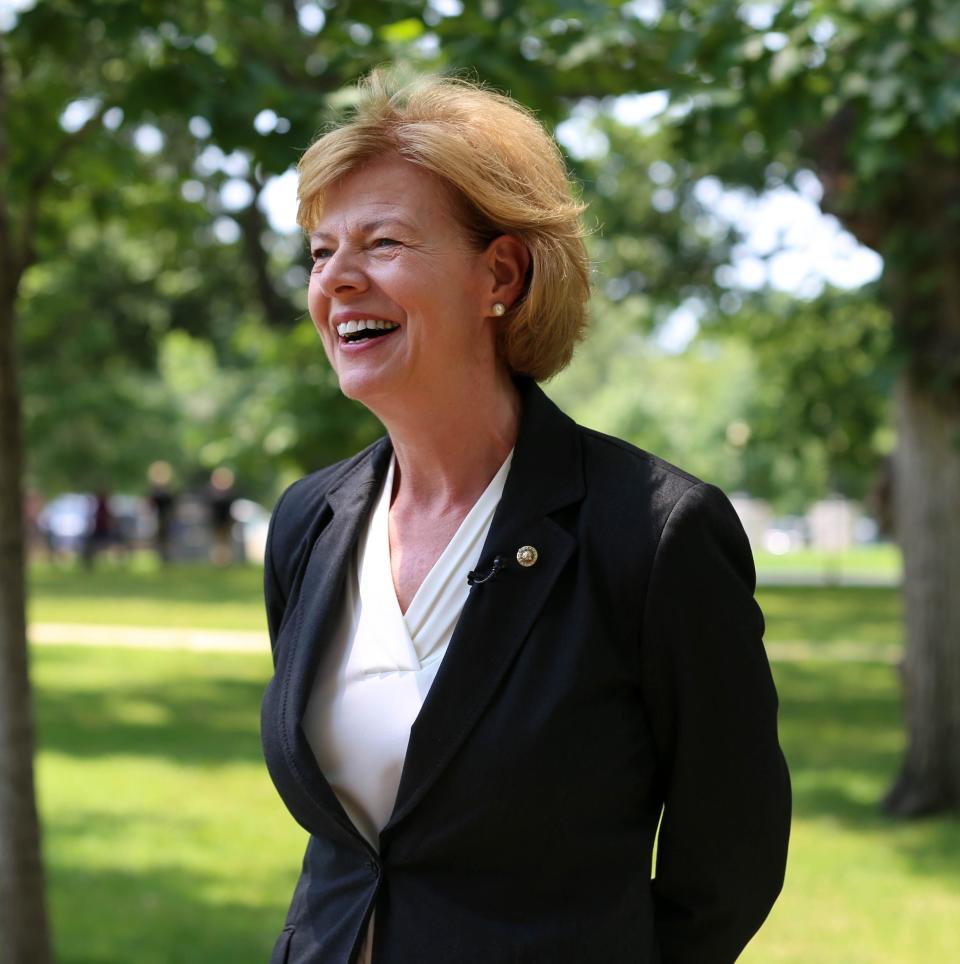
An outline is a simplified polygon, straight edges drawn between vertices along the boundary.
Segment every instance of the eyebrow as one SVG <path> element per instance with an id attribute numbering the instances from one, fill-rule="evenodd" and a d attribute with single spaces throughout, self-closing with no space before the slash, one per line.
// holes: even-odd
<path id="1" fill-rule="evenodd" d="M 399 226 L 408 230 L 413 230 L 412 225 L 401 219 L 394 217 L 386 217 L 388 218 L 377 219 L 365 222 L 358 227 L 361 233 L 368 234 L 386 225 L 394 225 Z M 326 232 L 318 231 L 313 231 L 309 236 L 311 241 L 318 240 L 335 240 L 335 236 Z"/>

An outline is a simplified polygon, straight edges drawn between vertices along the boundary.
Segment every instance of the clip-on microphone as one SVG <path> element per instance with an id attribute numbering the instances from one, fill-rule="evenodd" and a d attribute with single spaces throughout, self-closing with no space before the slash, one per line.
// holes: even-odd
<path id="1" fill-rule="evenodd" d="M 468 586 L 472 586 L 484 583 L 494 578 L 503 567 L 506 561 L 505 557 L 497 555 L 494 559 L 489 571 L 485 574 L 481 574 L 476 570 L 468 572 L 467 577 Z"/>

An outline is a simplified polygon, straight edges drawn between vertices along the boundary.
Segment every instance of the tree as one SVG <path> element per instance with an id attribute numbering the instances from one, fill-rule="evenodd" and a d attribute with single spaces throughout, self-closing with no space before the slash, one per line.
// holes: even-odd
<path id="1" fill-rule="evenodd" d="M 13 320 L 19 283 L 30 259 L 29 247 L 16 237 L 10 215 L 9 176 L 0 179 L 0 947 L 6 960 L 44 964 L 50 958 L 33 771 L 33 721 L 25 640 L 24 581 L 24 548 L 21 494 L 22 450 L 15 336 Z M 7 122 L 7 51 L 0 36 L 0 172 L 7 176 L 10 153 Z"/>
<path id="2" fill-rule="evenodd" d="M 822 207 L 885 260 L 879 295 L 891 319 L 894 350 L 900 361 L 894 394 L 898 442 L 893 462 L 895 522 L 905 568 L 906 646 L 903 677 L 908 746 L 901 770 L 884 803 L 890 813 L 908 816 L 960 808 L 960 593 L 960 321 L 960 123 L 960 8 L 949 0 L 873 3 L 866 0 L 788 0 L 768 4 L 694 1 L 668 3 L 648 19 L 648 30 L 660 38 L 674 72 L 671 81 L 675 143 L 697 174 L 711 172 L 727 182 L 762 189 L 771 179 L 814 170 L 824 189 Z"/>
<path id="3" fill-rule="evenodd" d="M 834 494 L 863 501 L 874 487 L 881 457 L 890 450 L 890 393 L 894 375 L 889 316 L 871 289 L 852 291 L 827 290 L 809 301 L 774 291 L 745 295 L 741 306 L 731 317 L 714 321 L 714 327 L 749 345 L 756 375 L 743 415 L 746 436 L 742 447 L 741 488 L 798 513 L 813 500 Z"/>

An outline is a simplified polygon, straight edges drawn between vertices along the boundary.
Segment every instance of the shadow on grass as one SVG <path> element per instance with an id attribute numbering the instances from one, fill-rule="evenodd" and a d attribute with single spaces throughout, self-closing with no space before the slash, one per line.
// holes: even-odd
<path id="1" fill-rule="evenodd" d="M 875 643 L 885 645 L 899 645 L 902 641 L 902 608 L 899 590 L 888 587 L 759 587 L 757 597 L 766 617 L 768 641 L 803 641 L 813 644 L 835 642 Z"/>
<path id="2" fill-rule="evenodd" d="M 899 703 L 893 666 L 872 663 L 796 664 L 775 664 L 774 671 L 780 695 L 780 736 L 794 779 L 795 809 L 798 815 L 815 817 L 824 816 L 858 822 L 868 819 L 880 819 L 878 801 L 886 784 L 893 778 L 902 748 L 902 736 L 899 724 Z"/>
<path id="3" fill-rule="evenodd" d="M 262 760 L 259 738 L 259 706 L 269 669 L 261 660 L 246 656 L 246 664 L 235 657 L 205 656 L 110 649 L 50 648 L 39 653 L 36 692 L 39 746 L 44 750 L 80 758 L 125 754 L 166 758 L 182 765 L 201 765 Z M 242 666 L 246 674 L 216 673 L 220 659 L 228 666 Z M 76 667 L 72 682 L 70 669 Z"/>
<path id="4" fill-rule="evenodd" d="M 908 835 L 897 841 L 897 848 L 910 863 L 913 870 L 919 873 L 940 877 L 946 880 L 955 892 L 960 893 L 960 817 L 929 819 L 918 824 L 916 833 Z"/>
<path id="5" fill-rule="evenodd" d="M 793 781 L 795 817 L 833 822 L 848 831 L 877 836 L 878 842 L 899 852 L 915 873 L 936 876 L 960 890 L 960 818 L 944 816 L 911 822 L 896 821 L 882 814 L 880 804 L 899 767 L 905 743 L 902 722 L 897 668 L 881 663 L 814 664 L 775 664 L 774 671 L 780 696 L 780 733 Z"/>
<path id="6" fill-rule="evenodd" d="M 81 567 L 33 566 L 28 574 L 31 595 L 55 597 L 59 599 L 106 599 L 110 598 L 137 599 L 177 603 L 249 603 L 251 599 L 259 599 L 262 592 L 263 569 L 253 565 L 219 568 L 203 564 L 183 564 L 160 568 L 137 569 L 132 567 L 112 566 L 87 570 Z M 105 612 L 104 621 L 109 623 L 109 612 Z"/>
<path id="7" fill-rule="evenodd" d="M 280 802 L 259 791 L 270 782 L 262 763 L 258 731 L 259 704 L 267 665 L 258 657 L 241 654 L 209 654 L 72 647 L 44 647 L 32 653 L 36 680 L 38 732 L 43 780 L 50 791 L 43 820 L 57 960 L 69 964 L 242 964 L 267 960 L 293 890 L 298 862 L 282 855 L 288 838 L 275 827 L 258 827 L 265 818 L 288 822 Z M 225 785 L 214 775 L 198 773 L 236 763 L 247 764 L 257 787 L 248 804 L 243 801 L 244 772 L 234 772 Z M 178 794 L 194 791 L 189 807 L 177 807 Z M 70 758 L 69 776 L 60 764 Z M 74 794 L 70 781 L 82 781 Z"/>
<path id="8" fill-rule="evenodd" d="M 277 900 L 268 904 L 221 901 L 202 896 L 218 883 L 215 878 L 179 869 L 154 867 L 142 873 L 78 867 L 54 863 L 49 880 L 56 960 L 62 964 L 118 964 L 125 961 L 140 964 L 232 964 L 267 961 L 273 942 L 281 930 L 292 881 L 277 881 Z"/>
<path id="9" fill-rule="evenodd" d="M 126 754 L 165 760 L 184 766 L 214 766 L 237 761 L 261 763 L 257 710 L 269 665 L 255 657 L 46 647 L 36 652 L 39 736 L 42 749 L 84 760 Z M 796 818 L 862 836 L 866 844 L 897 853 L 912 876 L 934 878 L 952 891 L 960 887 L 960 820 L 941 818 L 906 824 L 884 818 L 878 804 L 899 766 L 903 740 L 896 668 L 882 663 L 776 663 L 774 669 L 781 700 L 781 736 L 793 778 Z M 98 964 L 123 960 L 139 962 L 240 962 L 265 960 L 291 891 L 292 881 L 279 881 L 267 900 L 246 904 L 216 901 L 208 897 L 232 870 L 204 875 L 167 866 L 135 872 L 76 867 L 62 857 L 54 863 L 54 906 L 60 901 L 60 960 L 73 964 Z M 109 827 L 100 832 L 85 819 L 59 819 L 51 829 L 52 846 L 88 835 L 110 841 Z M 118 933 L 110 942 L 97 928 Z"/>

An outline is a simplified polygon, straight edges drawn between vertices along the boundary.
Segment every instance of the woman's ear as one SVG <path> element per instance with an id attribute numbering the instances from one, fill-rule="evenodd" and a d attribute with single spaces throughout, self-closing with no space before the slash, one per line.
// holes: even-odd
<path id="1" fill-rule="evenodd" d="M 520 239 L 512 235 L 504 234 L 491 241 L 486 252 L 487 263 L 491 274 L 490 303 L 502 303 L 508 311 L 524 293 L 531 261 L 529 250 Z"/>

